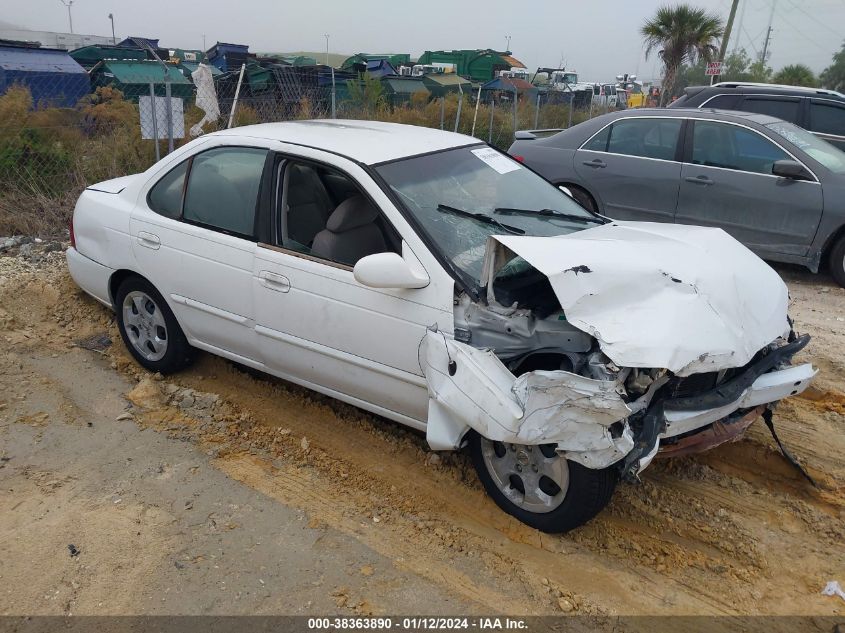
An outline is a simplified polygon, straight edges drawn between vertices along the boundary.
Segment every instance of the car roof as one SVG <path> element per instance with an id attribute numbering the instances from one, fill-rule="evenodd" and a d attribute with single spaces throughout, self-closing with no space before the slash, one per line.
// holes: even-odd
<path id="1" fill-rule="evenodd" d="M 419 126 L 363 120 L 319 119 L 270 123 L 245 126 L 214 132 L 209 136 L 236 136 L 277 141 L 319 149 L 345 156 L 359 162 L 371 165 L 402 158 L 453 148 L 482 143 L 478 139 L 465 135 Z"/>
<path id="2" fill-rule="evenodd" d="M 724 120 L 739 122 L 752 122 L 762 125 L 780 121 L 780 119 L 768 115 L 750 112 L 707 108 L 697 108 L 676 107 L 672 108 L 642 108 L 623 110 L 605 116 L 615 119 L 635 116 L 651 116 L 697 118 L 711 118 L 715 115 Z"/>
<path id="3" fill-rule="evenodd" d="M 814 95 L 832 97 L 845 100 L 845 94 L 829 89 L 779 84 L 751 82 L 732 82 L 728 81 L 704 86 L 692 86 L 684 90 L 696 93 L 706 91 L 711 92 L 715 91 L 722 92 L 729 90 L 741 92 L 746 91 L 750 93 L 773 93 L 791 95 L 799 95 L 810 96 Z"/>

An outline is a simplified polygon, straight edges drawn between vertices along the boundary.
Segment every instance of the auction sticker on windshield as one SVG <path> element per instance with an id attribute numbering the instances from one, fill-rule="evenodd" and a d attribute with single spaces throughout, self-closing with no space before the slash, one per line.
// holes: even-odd
<path id="1" fill-rule="evenodd" d="M 493 148 L 482 148 L 480 149 L 470 150 L 474 155 L 498 172 L 500 174 L 504 174 L 521 168 L 518 164 Z"/>

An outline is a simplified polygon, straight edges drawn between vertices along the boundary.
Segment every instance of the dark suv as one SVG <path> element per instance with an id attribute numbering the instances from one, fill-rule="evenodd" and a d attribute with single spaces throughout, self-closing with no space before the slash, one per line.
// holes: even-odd
<path id="1" fill-rule="evenodd" d="M 725 110 L 736 110 L 769 115 L 794 123 L 835 145 L 845 151 L 845 95 L 831 90 L 780 85 L 734 82 L 723 82 L 708 86 L 687 87 L 680 98 L 671 104 L 669 108 L 709 108 Z"/>

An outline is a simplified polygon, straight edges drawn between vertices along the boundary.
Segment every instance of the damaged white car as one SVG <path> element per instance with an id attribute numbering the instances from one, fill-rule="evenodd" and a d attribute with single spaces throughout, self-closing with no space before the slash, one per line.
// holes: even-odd
<path id="1" fill-rule="evenodd" d="M 810 339 L 793 333 L 787 314 L 787 290 L 775 271 L 719 229 L 612 221 L 585 211 L 567 195 L 512 159 L 467 136 L 395 124 L 335 120 L 264 124 L 217 132 L 192 141 L 143 173 L 88 187 L 77 204 L 67 258 L 72 276 L 85 291 L 115 310 L 123 340 L 138 362 L 152 371 L 173 372 L 188 363 L 199 348 L 316 390 L 425 432 L 432 450 L 469 449 L 484 487 L 500 507 L 536 529 L 559 533 L 585 523 L 607 504 L 618 480 L 634 480 L 659 452 L 669 455 L 701 450 L 738 437 L 758 415 L 769 416 L 776 401 L 805 390 L 816 372 L 809 364 L 792 366 L 790 360 Z"/>

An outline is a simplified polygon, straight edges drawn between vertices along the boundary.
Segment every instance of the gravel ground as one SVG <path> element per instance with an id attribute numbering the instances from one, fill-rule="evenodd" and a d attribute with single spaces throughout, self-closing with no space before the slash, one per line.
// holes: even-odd
<path id="1" fill-rule="evenodd" d="M 639 486 L 621 485 L 609 508 L 587 526 L 563 536 L 546 536 L 509 518 L 485 496 L 465 455 L 430 453 L 420 435 L 365 412 L 204 354 L 190 370 L 164 379 L 141 370 L 123 348 L 111 313 L 76 289 L 67 273 L 62 254 L 47 242 L 11 245 L 0 258 L 0 549 L 0 614 L 197 613 L 336 613 L 685 614 L 845 614 L 845 600 L 820 595 L 827 580 L 845 581 L 845 432 L 845 360 L 845 292 L 828 278 L 790 267 L 777 268 L 789 284 L 796 327 L 815 337 L 802 356 L 821 369 L 814 389 L 783 404 L 774 416 L 779 434 L 820 485 L 815 490 L 783 459 L 762 423 L 754 424 L 745 439 L 700 456 L 655 462 Z"/>

